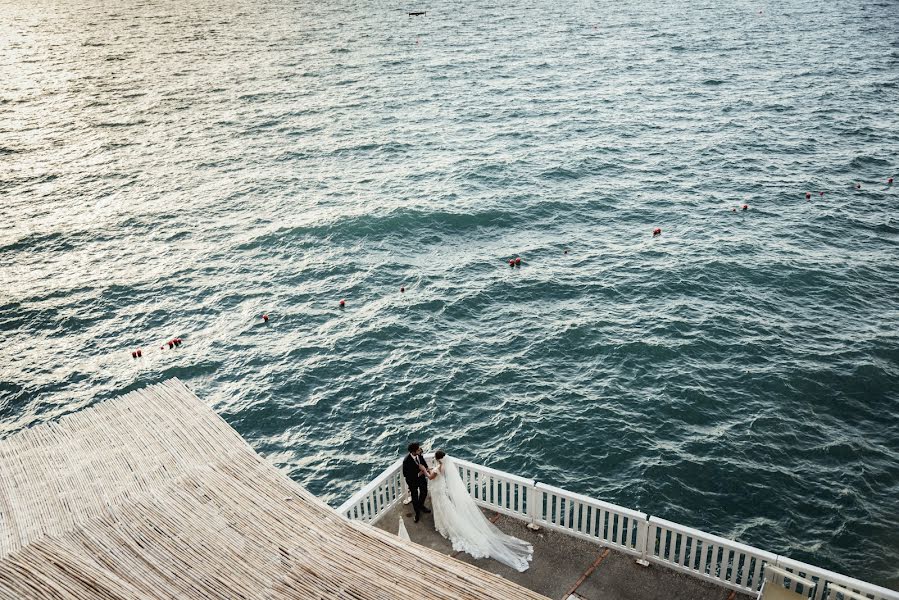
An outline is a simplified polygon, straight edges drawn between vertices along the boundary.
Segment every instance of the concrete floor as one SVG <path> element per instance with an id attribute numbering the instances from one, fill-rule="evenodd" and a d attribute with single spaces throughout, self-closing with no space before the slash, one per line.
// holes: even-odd
<path id="1" fill-rule="evenodd" d="M 727 589 L 657 565 L 642 567 L 636 564 L 633 557 L 585 540 L 578 539 L 558 532 L 542 530 L 535 532 L 528 529 L 522 521 L 485 511 L 486 515 L 503 531 L 531 543 L 534 548 L 534 558 L 528 571 L 521 573 L 490 559 L 475 560 L 465 553 L 458 554 L 456 558 L 501 576 L 552 599 L 615 600 L 753 600 L 748 596 L 733 593 Z M 401 505 L 384 516 L 375 526 L 396 534 L 400 515 L 404 517 L 406 527 L 412 541 L 448 555 L 454 554 L 451 544 L 436 532 L 431 514 L 424 514 L 420 523 L 414 523 L 411 505 Z"/>

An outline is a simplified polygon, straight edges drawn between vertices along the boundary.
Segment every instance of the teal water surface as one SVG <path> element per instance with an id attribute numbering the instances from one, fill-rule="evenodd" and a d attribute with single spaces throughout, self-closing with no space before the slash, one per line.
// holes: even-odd
<path id="1" fill-rule="evenodd" d="M 173 375 L 184 380 L 266 457 L 335 506 L 396 458 L 409 439 L 474 460 L 899 589 L 899 195 L 886 181 L 896 174 L 899 145 L 899 11 L 895 2 L 574 2 L 415 4 L 372 2 L 96 0 L 0 2 L 0 437 Z M 173 351 L 159 346 L 177 335 L 185 342 Z"/>

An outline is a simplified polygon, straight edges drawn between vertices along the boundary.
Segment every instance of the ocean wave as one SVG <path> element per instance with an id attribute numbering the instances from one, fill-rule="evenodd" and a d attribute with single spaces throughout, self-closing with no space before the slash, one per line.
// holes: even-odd
<path id="1" fill-rule="evenodd" d="M 343 242 L 354 239 L 379 238 L 386 235 L 407 238 L 427 230 L 441 231 L 449 234 L 458 235 L 484 227 L 508 226 L 517 219 L 515 211 L 497 210 L 486 210 L 478 212 L 454 212 L 407 209 L 399 209 L 384 213 L 377 213 L 357 215 L 340 218 L 324 223 L 287 228 L 256 238 L 251 242 L 238 246 L 236 250 L 245 250 L 269 246 L 280 247 L 307 240 L 329 239 L 333 242 Z"/>
<path id="2" fill-rule="evenodd" d="M 891 161 L 885 158 L 878 157 L 874 156 L 864 155 L 855 157 L 848 163 L 848 167 L 850 170 L 857 171 L 862 170 L 868 167 L 887 167 L 891 165 Z"/>

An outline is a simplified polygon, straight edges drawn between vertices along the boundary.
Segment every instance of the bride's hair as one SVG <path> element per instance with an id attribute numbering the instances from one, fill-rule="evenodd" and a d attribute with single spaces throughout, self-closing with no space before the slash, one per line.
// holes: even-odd
<path id="1" fill-rule="evenodd" d="M 439 450 L 435 452 L 435 460 L 439 460 L 443 459 L 446 455 L 445 451 Z"/>

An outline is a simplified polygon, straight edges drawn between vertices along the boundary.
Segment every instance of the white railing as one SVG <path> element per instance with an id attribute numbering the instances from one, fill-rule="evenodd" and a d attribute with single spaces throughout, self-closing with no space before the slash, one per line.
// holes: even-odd
<path id="1" fill-rule="evenodd" d="M 648 519 L 647 543 L 645 548 L 646 560 L 669 567 L 744 593 L 756 593 L 761 586 L 763 567 L 766 563 L 776 564 L 778 556 L 772 553 L 655 517 Z"/>
<path id="2" fill-rule="evenodd" d="M 835 584 L 844 588 L 851 592 L 878 600 L 894 600 L 899 598 L 899 592 L 894 591 L 808 564 L 783 556 L 778 556 L 777 566 L 800 576 L 816 581 L 818 585 L 814 596 L 814 600 L 835 600 L 842 597 L 836 588 L 831 588 L 829 584 Z"/>
<path id="3" fill-rule="evenodd" d="M 529 519 L 529 505 L 536 494 L 534 490 L 535 481 L 526 479 L 487 467 L 453 457 L 453 461 L 459 468 L 462 479 L 473 499 L 481 506 L 506 515 L 525 520 Z"/>
<path id="4" fill-rule="evenodd" d="M 464 483 L 477 504 L 493 511 L 621 551 L 648 563 L 655 563 L 746 594 L 755 595 L 761 587 L 765 565 L 769 563 L 817 583 L 813 600 L 836 600 L 843 597 L 829 584 L 835 584 L 874 600 L 899 600 L 899 593 L 756 548 L 643 513 L 453 457 Z M 406 486 L 402 474 L 401 458 L 337 509 L 338 513 L 350 519 L 374 524 L 406 496 Z"/>
<path id="5" fill-rule="evenodd" d="M 641 555 L 646 527 L 646 514 L 536 482 L 536 511 L 531 515 L 533 523 L 551 529 L 557 530 L 573 536 L 586 539 L 630 554 Z"/>
<path id="6" fill-rule="evenodd" d="M 755 594 L 761 586 L 764 565 L 769 563 L 817 583 L 813 600 L 835 600 L 840 597 L 830 584 L 836 584 L 874 600 L 899 600 L 899 592 L 891 590 L 792 559 L 655 517 L 650 517 L 647 523 L 648 527 L 646 557 L 648 561 L 663 565 L 747 594 Z M 800 586 L 800 592 L 809 593 Z"/>
<path id="7" fill-rule="evenodd" d="M 402 475 L 402 459 L 399 459 L 337 509 L 337 512 L 351 520 L 358 520 L 374 524 L 397 504 L 401 502 L 406 494 L 406 485 Z"/>

